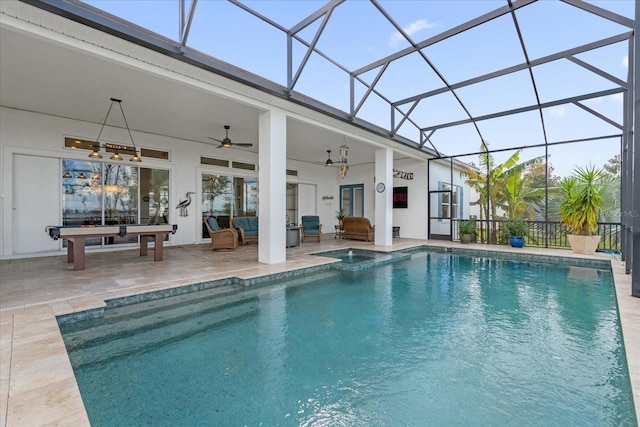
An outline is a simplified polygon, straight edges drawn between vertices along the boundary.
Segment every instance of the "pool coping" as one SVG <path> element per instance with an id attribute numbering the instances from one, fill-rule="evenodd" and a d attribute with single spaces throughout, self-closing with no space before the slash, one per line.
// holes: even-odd
<path id="1" fill-rule="evenodd" d="M 9 396 L 9 386 L 3 374 L 0 408 L 6 413 L 2 418 L 8 427 L 10 419 L 16 425 L 68 424 L 77 426 L 90 425 L 68 355 L 59 328 L 55 307 L 46 304 L 38 307 L 30 307 L 26 312 L 12 314 L 11 331 L 3 322 L 1 358 L 9 357 L 11 361 L 11 391 L 19 393 L 19 398 Z M 533 253 L 519 253 L 501 248 L 491 249 L 476 247 L 463 247 L 453 245 L 428 244 L 416 244 L 406 248 L 374 247 L 376 252 L 420 251 L 427 250 L 477 256 L 488 256 L 534 262 L 550 258 L 554 264 L 568 264 L 601 268 L 608 263 L 613 275 L 617 306 L 621 324 L 623 340 L 632 388 L 636 417 L 640 415 L 640 359 L 630 357 L 640 351 L 640 301 L 630 295 L 631 276 L 626 274 L 624 264 L 619 257 L 609 254 L 591 257 L 542 255 Z M 311 267 L 321 271 L 337 260 L 327 257 L 326 262 L 318 266 L 295 268 L 275 273 L 253 275 L 249 277 L 236 277 L 250 285 L 281 278 L 288 278 L 287 274 L 305 275 Z M 40 385 L 34 389 L 26 389 L 27 377 L 37 377 Z M 104 308 L 108 303 L 108 298 L 98 305 L 94 297 L 90 303 L 93 309 Z M 85 304 L 65 314 L 80 313 L 88 309 Z M 134 300 L 147 292 L 137 293 L 133 290 L 127 298 Z M 176 286 L 164 290 L 171 292 L 184 286 Z M 9 343 L 7 352 L 7 335 Z"/>

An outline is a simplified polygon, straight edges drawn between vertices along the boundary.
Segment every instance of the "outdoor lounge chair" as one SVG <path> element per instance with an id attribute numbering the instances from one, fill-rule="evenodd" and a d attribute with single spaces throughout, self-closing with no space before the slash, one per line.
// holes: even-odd
<path id="1" fill-rule="evenodd" d="M 232 228 L 220 228 L 215 217 L 209 217 L 207 218 L 203 218 L 203 221 L 211 238 L 211 243 L 209 247 L 213 250 L 220 249 L 236 249 L 238 242 L 238 236 L 236 230 Z"/>
<path id="2" fill-rule="evenodd" d="M 254 216 L 245 216 L 243 217 L 234 217 L 231 221 L 231 227 L 236 229 L 242 243 L 244 245 L 250 242 L 258 243 L 258 223 L 259 225 L 258 217 Z"/>
<path id="3" fill-rule="evenodd" d="M 320 242 L 322 235 L 322 224 L 320 224 L 319 216 L 302 216 L 302 242 L 304 243 L 305 239 L 314 239 Z"/>

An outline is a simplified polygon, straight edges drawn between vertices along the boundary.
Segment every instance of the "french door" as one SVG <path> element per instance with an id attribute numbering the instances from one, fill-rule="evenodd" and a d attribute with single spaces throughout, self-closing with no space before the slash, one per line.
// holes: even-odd
<path id="1" fill-rule="evenodd" d="M 344 211 L 347 216 L 364 217 L 364 184 L 355 184 L 351 185 L 340 185 L 340 208 L 344 210 Z"/>

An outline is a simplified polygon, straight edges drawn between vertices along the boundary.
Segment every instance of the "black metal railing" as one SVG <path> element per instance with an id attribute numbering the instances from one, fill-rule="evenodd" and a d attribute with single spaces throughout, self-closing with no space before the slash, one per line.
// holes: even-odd
<path id="1" fill-rule="evenodd" d="M 559 222 L 550 222 L 527 220 L 523 220 L 528 226 L 529 231 L 525 237 L 526 245 L 536 247 L 569 248 L 570 244 L 567 238 L 568 230 L 566 226 Z M 476 220 L 477 234 L 476 242 L 480 243 L 495 244 L 508 244 L 508 235 L 505 231 L 504 224 L 509 221 L 503 220 Z M 594 234 L 602 236 L 597 249 L 603 250 L 621 251 L 621 223 L 604 222 L 598 224 L 597 230 Z M 458 226 L 461 219 L 453 219 L 453 240 L 459 240 Z"/>

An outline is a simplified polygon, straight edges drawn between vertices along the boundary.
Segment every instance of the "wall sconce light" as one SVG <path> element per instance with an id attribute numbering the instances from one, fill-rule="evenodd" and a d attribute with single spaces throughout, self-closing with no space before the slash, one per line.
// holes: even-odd
<path id="1" fill-rule="evenodd" d="M 123 160 L 122 156 L 119 153 L 119 151 L 131 150 L 133 148 L 133 155 L 129 160 L 133 162 L 141 162 L 141 160 L 138 156 L 137 150 L 121 104 L 121 100 L 110 97 L 111 103 L 95 143 L 93 151 L 89 156 L 90 158 L 99 159 L 104 158 L 100 152 L 100 148 L 110 149 L 114 150 L 114 154 L 109 158 L 112 160 Z M 127 146 L 112 144 L 100 144 L 99 140 L 107 121 L 114 103 L 114 102 L 118 103 L 121 112 L 132 143 L 133 147 L 127 147 Z"/>

